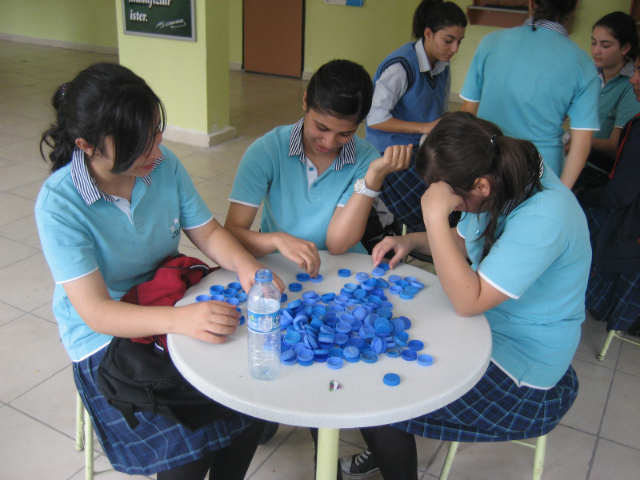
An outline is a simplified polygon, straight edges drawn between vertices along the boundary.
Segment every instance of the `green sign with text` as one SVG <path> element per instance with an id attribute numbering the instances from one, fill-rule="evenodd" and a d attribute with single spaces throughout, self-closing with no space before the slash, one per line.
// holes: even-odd
<path id="1" fill-rule="evenodd" d="M 195 41 L 195 23 L 194 0 L 123 0 L 123 21 L 125 34 L 149 36 L 182 40 Z"/>

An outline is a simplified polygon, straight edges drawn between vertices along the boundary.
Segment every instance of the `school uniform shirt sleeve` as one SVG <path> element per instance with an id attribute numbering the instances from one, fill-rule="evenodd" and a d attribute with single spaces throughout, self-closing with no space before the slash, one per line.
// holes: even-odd
<path id="1" fill-rule="evenodd" d="M 473 102 L 480 102 L 481 100 L 484 81 L 484 74 L 483 72 L 486 53 L 485 50 L 485 39 L 480 42 L 467 73 L 460 96 L 463 100 Z"/>
<path id="2" fill-rule="evenodd" d="M 623 128 L 626 123 L 637 114 L 640 112 L 640 102 L 638 102 L 632 88 L 626 88 L 620 99 L 616 109 L 616 116 L 614 126 L 616 128 Z"/>
<path id="3" fill-rule="evenodd" d="M 346 166 L 342 168 L 353 168 L 354 173 L 353 174 L 349 185 L 343 193 L 337 206 L 338 207 L 344 207 L 354 192 L 354 185 L 356 180 L 364 177 L 368 170 L 370 163 L 381 156 L 377 150 L 367 142 L 357 137 L 353 137 L 356 139 L 356 164 L 352 166 Z"/>
<path id="4" fill-rule="evenodd" d="M 82 222 L 76 220 L 77 214 L 73 205 L 68 209 L 64 206 L 65 201 L 54 192 L 49 191 L 40 193 L 47 197 L 42 205 L 36 207 L 36 220 L 44 255 L 51 270 L 56 283 L 65 283 L 85 276 L 98 269 L 98 265 L 95 253 L 95 243 L 89 231 L 83 227 Z"/>
<path id="5" fill-rule="evenodd" d="M 564 228 L 554 219 L 538 215 L 522 215 L 508 220 L 504 231 L 492 247 L 488 255 L 480 263 L 477 270 L 479 275 L 495 288 L 512 298 L 519 299 L 526 291 L 568 247 L 568 241 Z"/>
<path id="6" fill-rule="evenodd" d="M 600 126 L 598 108 L 598 104 L 601 88 L 601 81 L 597 74 L 596 70 L 591 67 L 584 70 L 582 75 L 580 84 L 570 104 L 567 114 L 571 120 L 571 130 L 599 130 Z"/>
<path id="7" fill-rule="evenodd" d="M 182 164 L 170 150 L 162 149 L 167 159 L 175 163 L 175 170 L 176 184 L 178 188 L 178 194 L 180 206 L 180 225 L 183 230 L 193 229 L 204 225 L 210 222 L 213 217 L 213 215 L 196 189 L 191 178 Z"/>
<path id="8" fill-rule="evenodd" d="M 277 153 L 277 145 L 272 145 L 271 139 L 271 135 L 267 133 L 267 136 L 257 139 L 247 150 L 243 156 L 237 171 L 229 201 L 258 208 L 266 196 L 274 175 L 273 158 Z M 287 156 L 287 151 L 282 153 Z"/>
<path id="9" fill-rule="evenodd" d="M 407 74 L 402 64 L 398 62 L 391 65 L 383 71 L 375 86 L 370 113 L 367 118 L 367 124 L 371 126 L 381 123 L 392 118 L 391 112 L 399 100 L 405 93 L 408 87 Z"/>

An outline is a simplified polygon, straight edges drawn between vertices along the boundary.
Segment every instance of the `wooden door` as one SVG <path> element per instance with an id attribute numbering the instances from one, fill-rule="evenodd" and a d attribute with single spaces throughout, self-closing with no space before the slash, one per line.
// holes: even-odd
<path id="1" fill-rule="evenodd" d="M 245 71 L 271 74 L 301 78 L 303 65 L 304 0 L 244 0 L 243 27 L 243 62 Z"/>

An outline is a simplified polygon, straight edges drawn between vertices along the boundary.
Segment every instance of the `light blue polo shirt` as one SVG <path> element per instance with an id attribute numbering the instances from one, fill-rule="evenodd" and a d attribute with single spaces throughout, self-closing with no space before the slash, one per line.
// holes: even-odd
<path id="1" fill-rule="evenodd" d="M 630 77 L 635 73 L 635 67 L 633 62 L 629 62 L 615 77 L 605 84 L 601 72 L 598 72 L 601 79 L 601 89 L 599 101 L 599 108 L 600 130 L 594 133 L 594 138 L 603 139 L 608 139 L 615 128 L 623 128 L 626 123 L 638 113 L 640 112 L 640 103 L 633 92 L 633 86 L 629 83 Z"/>
<path id="2" fill-rule="evenodd" d="M 62 284 L 87 275 L 99 268 L 113 299 L 118 300 L 134 286 L 150 279 L 161 261 L 168 256 L 177 256 L 181 230 L 195 228 L 209 222 L 213 216 L 198 193 L 185 169 L 172 152 L 161 146 L 164 158 L 159 159 L 151 173 L 136 180 L 131 198 L 130 217 L 116 205 L 116 198 L 101 192 L 86 167 L 81 150 L 76 150 L 72 161 L 52 174 L 45 182 L 37 198 L 35 210 L 38 229 L 44 253 L 56 283 L 53 302 L 53 311 L 59 325 L 61 339 L 72 360 L 79 361 L 103 347 L 113 337 L 94 332 L 85 324 L 69 301 Z"/>
<path id="3" fill-rule="evenodd" d="M 496 241 L 487 256 L 480 262 L 485 238 L 478 239 L 486 227 L 487 215 L 466 214 L 458 225 L 458 232 L 464 239 L 473 269 L 489 283 L 510 298 L 501 304 L 485 312 L 491 328 L 493 341 L 492 360 L 519 385 L 545 389 L 553 387 L 565 373 L 578 346 L 581 332 L 581 324 L 585 318 L 585 294 L 591 262 L 591 251 L 586 218 L 573 193 L 562 184 L 554 173 L 547 169 L 541 179 L 544 189 L 528 199 L 499 221 Z"/>
<path id="4" fill-rule="evenodd" d="M 547 165 L 559 176 L 564 166 L 562 137 L 564 133 L 562 126 L 566 116 L 570 116 L 572 129 L 599 130 L 598 99 L 600 92 L 600 83 L 591 58 L 562 32 L 566 32 L 561 25 L 546 21 L 533 32 L 531 25 L 495 31 L 485 36 L 478 47 L 469 69 L 460 95 L 463 99 L 480 103 L 477 116 L 497 124 L 505 135 L 531 141 L 538 149 Z"/>
<path id="5" fill-rule="evenodd" d="M 239 166 L 229 201 L 258 208 L 264 202 L 261 220 L 261 232 L 282 232 L 315 243 L 319 250 L 326 250 L 327 229 L 337 206 L 345 206 L 353 192 L 355 180 L 364 177 L 371 162 L 381 156 L 368 142 L 354 136 L 342 149 L 339 155 L 328 169 L 315 179 L 309 177 L 315 167 L 308 163 L 302 147 L 302 137 L 303 119 L 293 125 L 278 127 L 255 141 L 246 151 Z M 358 243 L 348 251 L 367 254 L 362 244 Z"/>

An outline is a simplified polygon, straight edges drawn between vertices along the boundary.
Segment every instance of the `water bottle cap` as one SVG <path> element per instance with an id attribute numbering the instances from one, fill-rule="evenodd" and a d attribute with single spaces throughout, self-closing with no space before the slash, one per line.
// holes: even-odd
<path id="1" fill-rule="evenodd" d="M 332 369 L 338 369 L 342 368 L 343 364 L 343 360 L 340 358 L 335 356 L 331 356 L 327 361 L 327 366 Z"/>
<path id="2" fill-rule="evenodd" d="M 273 276 L 271 270 L 267 269 L 260 269 L 256 271 L 255 276 L 255 281 L 258 282 L 269 282 L 273 280 Z"/>
<path id="3" fill-rule="evenodd" d="M 212 295 L 217 294 L 222 294 L 225 289 L 226 288 L 222 285 L 214 285 L 209 288 L 211 296 Z"/>
<path id="4" fill-rule="evenodd" d="M 409 361 L 413 361 L 417 359 L 417 352 L 411 349 L 406 349 L 401 352 L 402 359 Z"/>
<path id="5" fill-rule="evenodd" d="M 208 295 L 198 295 L 195 300 L 197 301 L 195 302 L 202 302 L 211 300 L 211 297 Z"/>
<path id="6" fill-rule="evenodd" d="M 389 373 L 385 375 L 384 374 L 383 381 L 384 383 L 389 386 L 395 386 L 399 385 L 400 381 L 400 376 L 394 373 Z"/>
<path id="7" fill-rule="evenodd" d="M 403 280 L 401 279 L 403 278 L 398 275 L 390 275 L 389 278 L 389 282 L 394 283 L 395 283 L 398 281 Z"/>
<path id="8" fill-rule="evenodd" d="M 234 289 L 239 292 L 242 290 L 242 286 L 241 283 L 237 282 L 232 282 L 228 284 L 228 288 Z"/>
<path id="9" fill-rule="evenodd" d="M 433 358 L 431 355 L 425 354 L 420 354 L 417 359 L 417 363 L 422 366 L 430 366 L 433 362 Z"/>
<path id="10" fill-rule="evenodd" d="M 351 271 L 348 269 L 342 269 L 338 270 L 338 275 L 342 277 L 348 277 L 351 275 Z"/>
<path id="11" fill-rule="evenodd" d="M 319 273 L 316 277 L 312 277 L 311 276 L 310 281 L 314 283 L 318 283 L 323 281 L 323 276 L 320 274 Z"/>
<path id="12" fill-rule="evenodd" d="M 378 357 L 375 352 L 370 351 L 366 351 L 361 354 L 361 359 L 366 363 L 373 363 L 377 362 L 378 358 Z"/>
<path id="13" fill-rule="evenodd" d="M 374 268 L 372 271 L 372 275 L 378 277 L 382 276 L 385 274 L 385 270 L 381 268 Z"/>
<path id="14" fill-rule="evenodd" d="M 309 274 L 305 273 L 299 273 L 296 275 L 296 279 L 299 281 L 304 282 L 309 280 L 310 278 Z"/>
<path id="15" fill-rule="evenodd" d="M 400 356 L 400 351 L 396 348 L 388 348 L 386 352 L 385 352 L 387 356 L 392 358 L 396 358 Z"/>
<path id="16" fill-rule="evenodd" d="M 302 290 L 302 285 L 299 283 L 290 283 L 289 286 L 289 290 L 292 292 L 298 292 Z"/>
<path id="17" fill-rule="evenodd" d="M 408 342 L 408 345 L 411 350 L 418 351 L 422 350 L 424 348 L 424 344 L 422 341 L 418 340 L 412 340 Z"/>
<path id="18" fill-rule="evenodd" d="M 388 263 L 380 263 L 378 267 L 384 270 L 385 272 L 389 270 L 390 268 Z"/>

